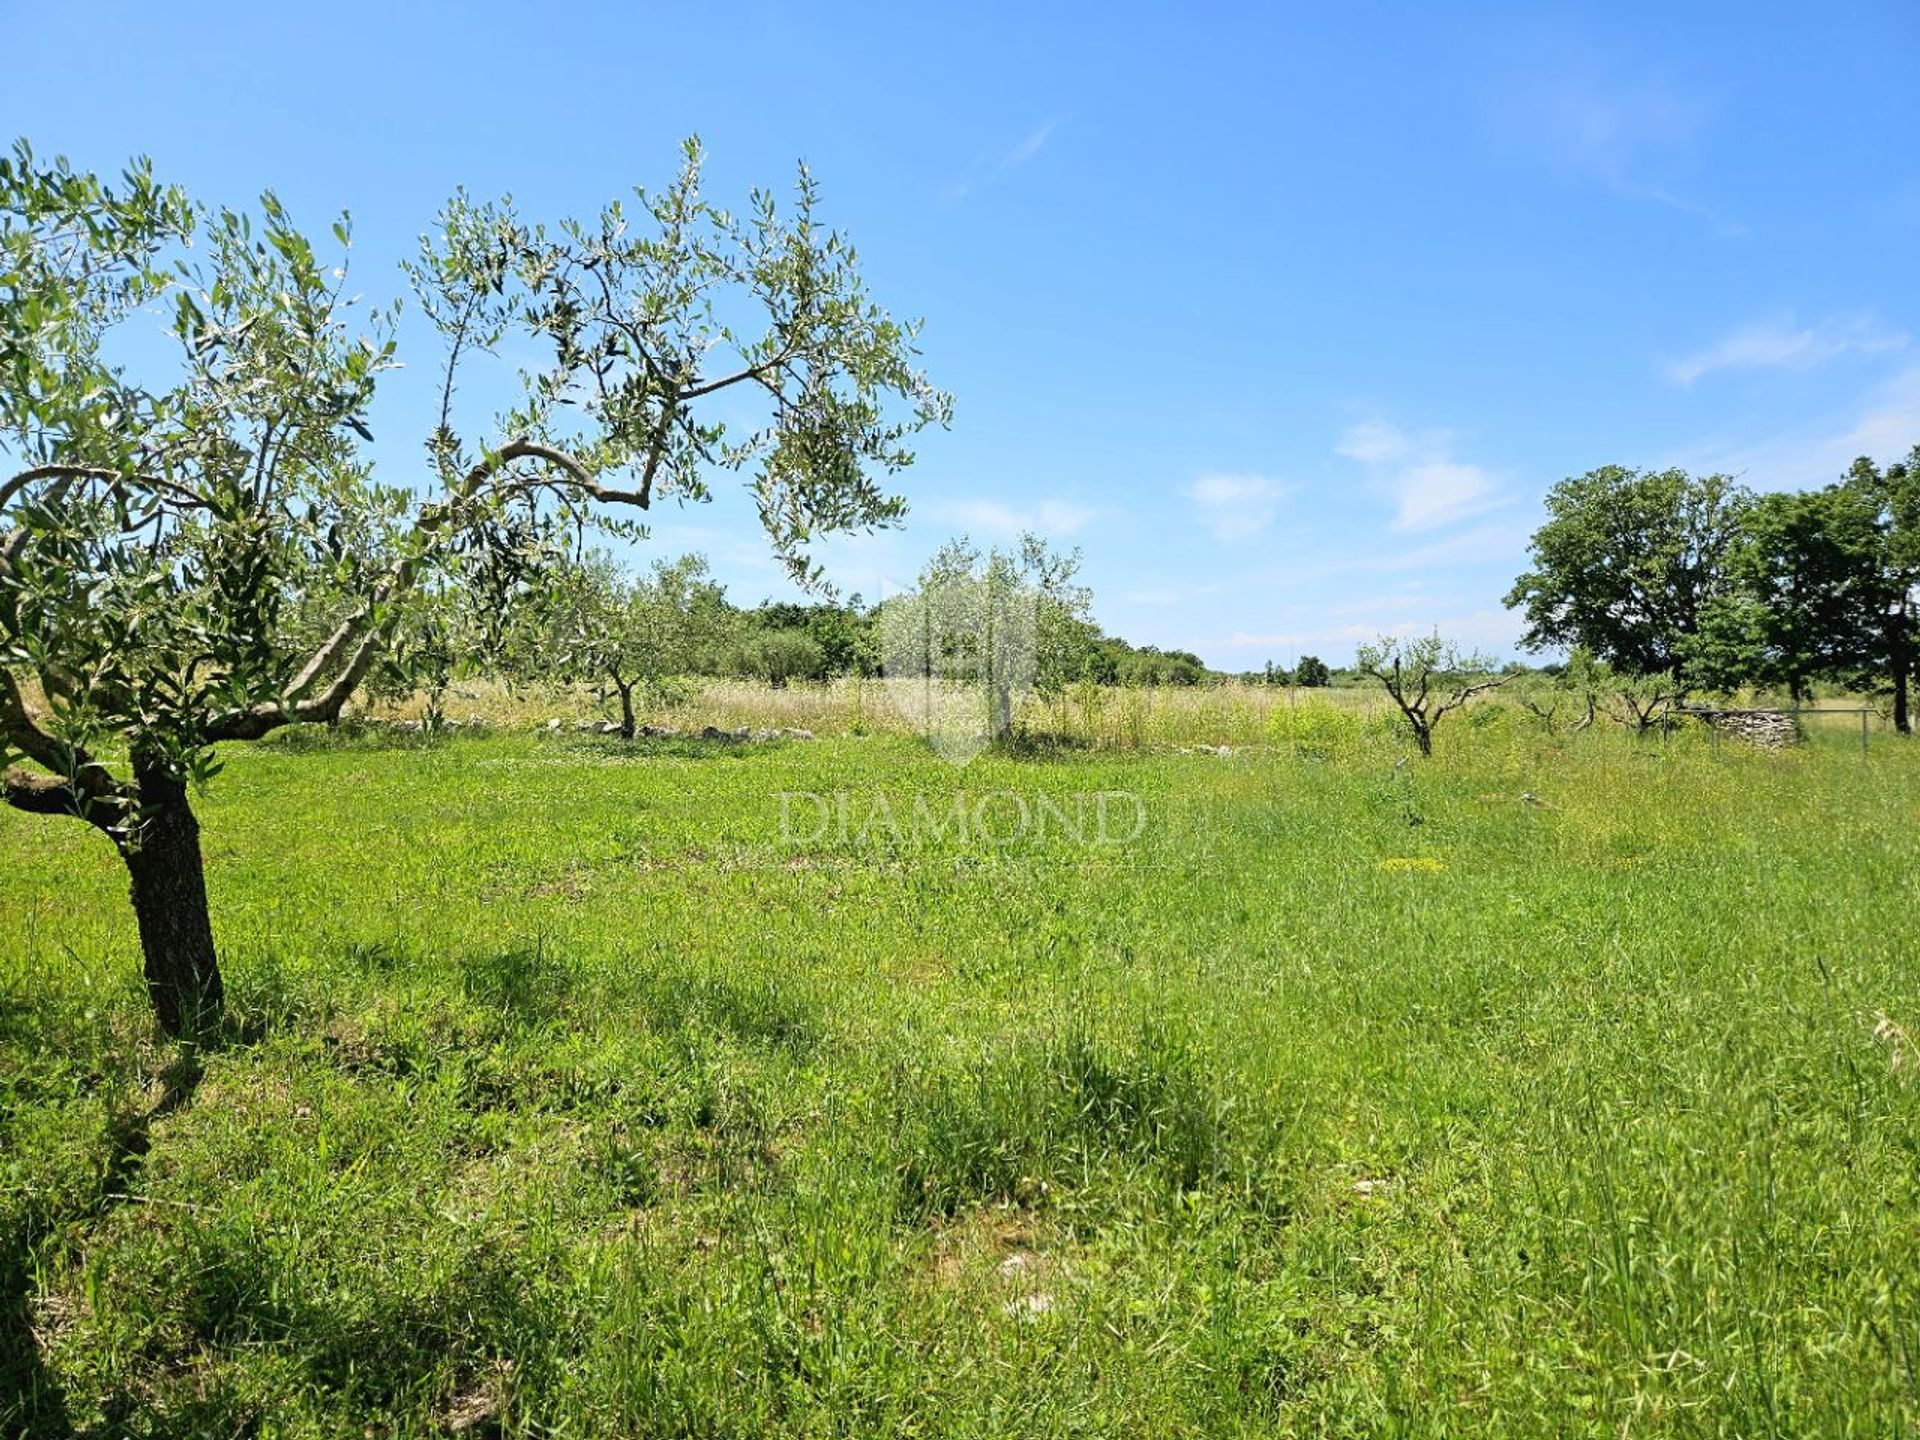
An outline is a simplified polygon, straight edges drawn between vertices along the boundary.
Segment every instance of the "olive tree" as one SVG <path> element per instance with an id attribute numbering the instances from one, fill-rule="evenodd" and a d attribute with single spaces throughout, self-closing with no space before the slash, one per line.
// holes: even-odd
<path id="1" fill-rule="evenodd" d="M 636 733 L 635 691 L 658 701 L 671 679 L 689 674 L 717 653 L 729 629 L 729 613 L 721 587 L 708 579 L 707 561 L 700 555 L 685 555 L 674 561 L 658 560 L 646 576 L 624 575 L 607 556 L 563 568 L 542 607 L 547 623 L 541 627 L 544 655 L 534 657 L 535 666 L 561 679 L 589 683 L 618 703 L 620 736 L 632 740 Z"/>
<path id="2" fill-rule="evenodd" d="M 1052 695 L 1085 673 L 1099 636 L 1091 621 L 1091 591 L 1077 583 L 1080 552 L 1056 553 L 1038 536 L 1027 532 L 1012 551 L 995 547 L 983 552 L 963 535 L 942 546 L 924 567 L 915 590 L 888 600 L 881 610 L 886 672 L 895 678 L 935 677 L 960 690 L 976 690 L 985 703 L 985 735 L 999 739 L 1011 730 L 1016 700 L 1029 689 Z"/>
<path id="3" fill-rule="evenodd" d="M 1432 734 L 1445 715 L 1515 678 L 1513 673 L 1493 675 L 1493 659 L 1479 654 L 1463 654 L 1455 644 L 1435 634 L 1405 638 L 1385 637 L 1359 647 L 1355 668 L 1380 682 L 1401 712 L 1422 755 L 1432 754 Z"/>
<path id="4" fill-rule="evenodd" d="M 1598 715 L 1601 698 L 1612 678 L 1608 667 L 1583 647 L 1576 646 L 1557 671 L 1521 672 L 1510 694 L 1537 719 L 1549 737 L 1559 736 L 1563 723 L 1570 733 L 1578 733 L 1591 727 Z"/>
<path id="5" fill-rule="evenodd" d="M 201 205 L 136 161 L 116 180 L 37 158 L 23 141 L 0 164 L 0 477 L 0 794 L 15 809 L 92 824 L 125 860 L 153 1010 L 167 1032 L 194 1031 L 219 1014 L 223 998 L 191 792 L 216 774 L 218 747 L 335 716 L 385 650 L 409 598 L 423 585 L 494 576 L 509 603 L 538 586 L 529 534 L 646 510 L 662 502 L 705 500 L 716 471 L 745 473 L 772 549 L 803 582 L 818 578 L 807 547 L 815 534 L 890 524 L 905 510 L 885 479 L 910 462 L 909 437 L 951 410 L 918 370 L 914 333 L 870 301 L 847 241 L 815 221 L 816 186 L 803 168 L 789 207 L 760 191 L 738 218 L 703 198 L 696 142 L 669 186 L 550 229 L 459 194 L 445 207 L 407 272 L 441 354 L 429 368 L 437 410 L 418 463 L 388 485 L 376 479 L 368 424 L 376 385 L 399 364 L 394 308 L 357 307 L 346 286 L 347 219 L 334 224 L 329 261 L 269 192 L 252 212 Z M 537 356 L 517 405 L 485 424 L 455 407 L 459 376 L 514 331 Z M 757 417 L 739 433 L 713 411 L 722 394 L 728 417 Z"/>

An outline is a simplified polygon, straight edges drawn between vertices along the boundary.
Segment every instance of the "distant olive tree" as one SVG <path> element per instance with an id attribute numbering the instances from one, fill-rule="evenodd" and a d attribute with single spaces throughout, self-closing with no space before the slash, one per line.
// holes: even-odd
<path id="1" fill-rule="evenodd" d="M 733 626 L 722 588 L 709 579 L 705 557 L 687 554 L 674 561 L 658 560 L 648 574 L 636 577 L 622 572 L 609 557 L 599 556 L 561 568 L 542 603 L 535 630 L 542 653 L 532 657 L 533 664 L 555 679 L 591 685 L 617 705 L 620 736 L 632 740 L 637 732 L 635 695 L 659 703 L 673 680 L 693 672 L 716 656 Z"/>
<path id="2" fill-rule="evenodd" d="M 1091 620 L 1091 591 L 1077 582 L 1080 553 L 1057 553 L 1040 537 L 1029 533 L 1011 550 L 978 548 L 964 535 L 947 543 L 926 563 L 914 591 L 888 600 L 883 608 L 882 623 L 885 670 L 896 678 L 921 674 L 937 675 L 947 684 L 977 691 L 985 703 L 985 734 L 1001 738 L 1010 730 L 1016 701 L 1027 689 L 1054 696 L 1087 673 L 1100 637 Z"/>
<path id="3" fill-rule="evenodd" d="M 1359 646 L 1355 668 L 1381 683 L 1402 714 L 1423 756 L 1432 754 L 1432 735 L 1444 716 L 1464 706 L 1474 698 L 1512 681 L 1513 673 L 1493 674 L 1495 661 L 1477 653 L 1462 653 L 1456 645 L 1435 633 L 1424 637 L 1399 638 L 1383 636 L 1376 642 Z"/>
<path id="4" fill-rule="evenodd" d="M 1296 666 L 1294 673 L 1294 683 L 1301 688 L 1320 688 L 1328 686 L 1331 681 L 1331 670 L 1319 657 L 1311 655 L 1303 655 Z"/>
<path id="5" fill-rule="evenodd" d="M 128 868 L 151 1002 L 164 1030 L 193 1031 L 220 1012 L 222 992 L 190 787 L 213 778 L 217 746 L 336 716 L 385 651 L 419 588 L 495 575 L 505 607 L 538 590 L 541 531 L 706 496 L 714 469 L 746 472 L 771 547 L 796 577 L 812 580 L 811 537 L 896 522 L 905 505 L 882 481 L 910 462 L 907 439 L 951 410 L 917 370 L 913 327 L 894 321 L 868 297 L 847 242 L 815 220 L 816 186 L 803 169 L 789 210 L 759 191 L 738 219 L 703 198 L 697 144 L 668 188 L 549 230 L 460 194 L 445 208 L 408 271 L 421 309 L 443 342 L 422 466 L 399 487 L 377 485 L 366 445 L 375 384 L 399 363 L 391 310 L 356 311 L 345 280 L 346 219 L 331 230 L 340 258 L 326 261 L 269 192 L 254 213 L 200 206 L 136 161 L 117 182 L 40 159 L 22 141 L 0 165 L 0 453 L 13 471 L 0 488 L 0 795 L 15 809 L 88 821 L 114 844 Z M 516 407 L 486 426 L 456 416 L 457 376 L 517 329 L 516 353 L 540 354 Z M 123 321 L 164 314 L 176 353 L 172 370 L 112 338 Z"/>
<path id="6" fill-rule="evenodd" d="M 782 689 L 797 681 L 817 681 L 827 678 L 829 663 L 824 647 L 806 630 L 795 628 L 759 629 L 747 634 L 730 654 L 730 668 L 737 676 L 765 682 L 771 688 Z"/>
<path id="7" fill-rule="evenodd" d="M 1557 674 L 1547 671 L 1528 671 L 1517 674 L 1510 695 L 1539 722 L 1549 736 L 1558 736 L 1563 728 L 1574 734 L 1590 728 L 1598 715 L 1601 699 L 1611 678 L 1608 668 L 1582 647 L 1575 647 Z"/>
<path id="8" fill-rule="evenodd" d="M 1669 726 L 1671 718 L 1687 697 L 1689 690 L 1684 683 L 1665 673 L 1642 675 L 1611 672 L 1605 688 L 1608 712 L 1614 720 L 1641 735 Z"/>

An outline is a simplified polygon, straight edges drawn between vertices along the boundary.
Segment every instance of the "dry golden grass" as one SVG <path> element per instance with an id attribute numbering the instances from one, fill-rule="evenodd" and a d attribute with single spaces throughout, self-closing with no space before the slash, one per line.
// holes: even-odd
<path id="1" fill-rule="evenodd" d="M 1386 697 L 1375 689 L 1297 689 L 1230 683 L 1215 686 L 1147 688 L 1076 685 L 1051 696 L 1031 695 L 1019 707 L 1015 721 L 1024 730 L 1104 749 L 1149 748 L 1156 745 L 1258 745 L 1290 730 L 1286 716 L 1303 711 L 1311 718 L 1332 710 L 1364 720 L 1387 713 Z M 682 682 L 686 697 L 677 703 L 642 705 L 641 722 L 680 729 L 760 727 L 804 728 L 822 736 L 915 733 L 915 721 L 890 703 L 882 682 L 846 677 L 822 683 L 796 683 L 780 688 L 745 680 L 693 679 Z M 485 680 L 457 684 L 443 700 L 446 715 L 464 726 L 477 721 L 497 729 L 534 731 L 557 719 L 568 725 L 603 720 L 614 714 L 585 687 L 510 686 Z M 419 720 L 427 706 L 418 694 L 401 703 L 372 705 L 365 713 L 375 720 Z"/>

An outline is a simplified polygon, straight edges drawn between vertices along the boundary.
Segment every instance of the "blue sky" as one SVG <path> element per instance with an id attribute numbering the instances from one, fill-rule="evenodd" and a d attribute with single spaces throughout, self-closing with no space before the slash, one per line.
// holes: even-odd
<path id="1" fill-rule="evenodd" d="M 1238 669 L 1313 651 L 1338 664 L 1375 631 L 1434 627 L 1505 653 L 1519 628 L 1500 606 L 1553 481 L 1606 462 L 1733 470 L 1760 486 L 1823 483 L 1859 452 L 1892 459 L 1920 440 L 1920 6 L 1889 4 L 1257 7 L 755 5 L 182 7 L 7 4 L 0 129 L 100 168 L 140 151 L 203 199 L 240 204 L 270 184 L 318 237 L 341 206 L 354 213 L 356 281 L 372 300 L 400 289 L 393 266 L 453 187 L 513 195 L 530 218 L 592 212 L 607 198 L 670 177 L 680 136 L 697 131 L 710 148 L 709 193 L 736 204 L 753 184 L 784 185 L 803 156 L 823 182 L 825 217 L 853 235 L 881 302 L 924 318 L 927 367 L 958 400 L 954 429 L 924 437 L 906 530 L 828 547 L 832 577 L 868 595 L 902 585 L 949 534 L 999 542 L 1027 525 L 1082 549 L 1106 627 Z M 738 601 L 786 592 L 735 486 L 708 507 L 660 516 L 650 550 L 704 549 Z M 376 427 L 395 475 L 416 464 L 435 356 L 422 345 L 384 395 Z"/>

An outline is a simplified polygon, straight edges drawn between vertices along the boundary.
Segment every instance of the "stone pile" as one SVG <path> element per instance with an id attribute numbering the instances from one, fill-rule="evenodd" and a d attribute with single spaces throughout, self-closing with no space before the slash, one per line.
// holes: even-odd
<path id="1" fill-rule="evenodd" d="M 1797 719 L 1791 713 L 1774 710 L 1699 710 L 1693 712 L 1718 734 L 1764 749 L 1781 749 L 1798 742 L 1801 736 Z"/>
<path id="2" fill-rule="evenodd" d="M 639 724 L 634 731 L 637 739 L 684 739 L 710 741 L 765 742 L 788 740 L 812 741 L 815 737 L 811 730 L 798 727 L 777 727 L 724 729 L 709 724 L 694 731 L 650 724 Z M 617 721 L 576 721 L 573 727 L 576 731 L 607 736 L 617 735 L 621 729 Z M 565 727 L 565 722 L 557 718 L 548 721 L 545 728 L 548 733 L 560 733 Z"/>

